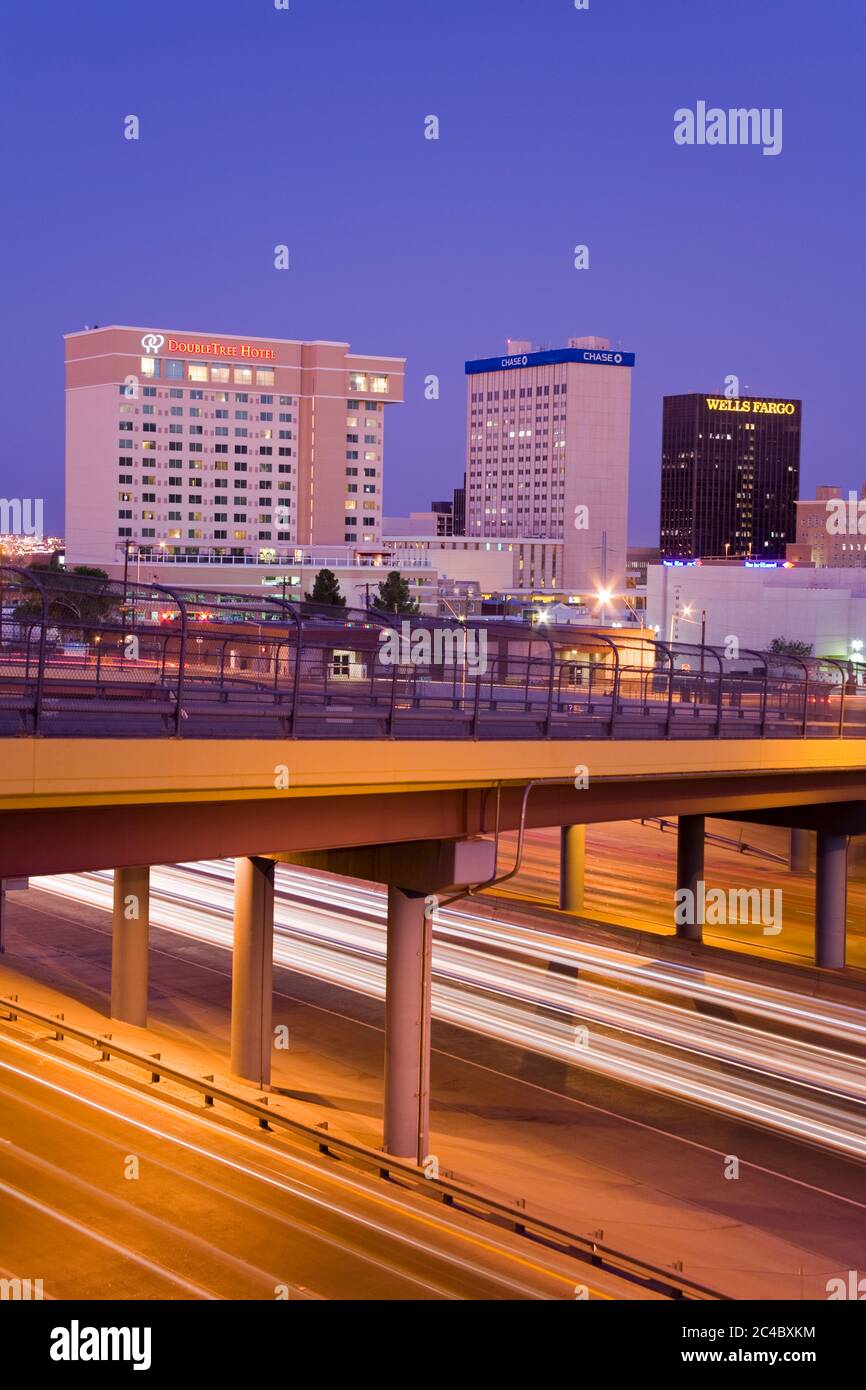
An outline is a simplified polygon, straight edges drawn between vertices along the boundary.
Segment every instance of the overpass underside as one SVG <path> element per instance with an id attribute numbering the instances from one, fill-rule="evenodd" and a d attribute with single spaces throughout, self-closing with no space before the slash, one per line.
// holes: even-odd
<path id="1" fill-rule="evenodd" d="M 786 824 L 815 828 L 814 807 L 838 807 L 837 818 L 854 818 L 866 796 L 866 740 L 679 742 L 636 741 L 508 742 L 384 741 L 116 740 L 4 739 L 0 753 L 0 878 L 212 858 L 311 851 L 430 839 L 450 839 L 519 828 L 522 816 L 528 829 L 642 817 L 787 812 Z"/>

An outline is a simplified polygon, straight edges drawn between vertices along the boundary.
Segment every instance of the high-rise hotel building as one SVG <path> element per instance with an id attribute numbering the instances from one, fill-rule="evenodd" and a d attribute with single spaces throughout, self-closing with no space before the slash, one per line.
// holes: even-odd
<path id="1" fill-rule="evenodd" d="M 562 541 L 562 574 L 552 576 L 552 587 L 580 592 L 604 586 L 625 586 L 631 379 L 634 355 L 611 349 L 606 338 L 572 338 L 564 349 L 532 352 L 529 343 L 509 340 L 505 357 L 467 361 L 467 434 L 466 539 L 513 538 Z"/>
<path id="2" fill-rule="evenodd" d="M 306 342 L 111 326 L 66 335 L 66 552 L 71 563 L 112 563 L 130 546 L 139 556 L 216 563 L 251 557 L 262 565 L 276 561 L 294 546 L 379 546 L 381 535 L 385 405 L 403 400 L 404 359 L 353 354 L 346 343 Z"/>
<path id="3" fill-rule="evenodd" d="M 693 393 L 663 398 L 660 549 L 663 560 L 748 556 L 768 560 L 785 559 L 787 545 L 796 539 L 795 505 L 799 489 L 802 402 L 798 400 L 748 397 L 729 397 Z"/>

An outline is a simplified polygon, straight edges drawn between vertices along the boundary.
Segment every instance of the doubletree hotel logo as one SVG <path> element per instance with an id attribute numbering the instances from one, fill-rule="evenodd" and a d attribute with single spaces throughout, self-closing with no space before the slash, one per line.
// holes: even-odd
<path id="1" fill-rule="evenodd" d="M 163 335 L 151 333 L 146 333 L 141 340 L 141 345 L 145 352 L 150 355 L 156 355 L 163 344 L 165 340 Z"/>
<path id="2" fill-rule="evenodd" d="M 732 411 L 740 413 L 779 415 L 794 415 L 796 411 L 796 404 L 792 402 L 770 401 L 753 399 L 725 398 L 705 398 L 707 407 L 711 411 Z"/>

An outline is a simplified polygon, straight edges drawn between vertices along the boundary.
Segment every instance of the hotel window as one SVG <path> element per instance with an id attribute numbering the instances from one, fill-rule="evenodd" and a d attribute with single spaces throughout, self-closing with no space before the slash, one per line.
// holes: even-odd
<path id="1" fill-rule="evenodd" d="M 120 474 L 118 477 L 118 482 L 121 484 L 132 484 L 133 480 L 133 474 Z"/>
<path id="2" fill-rule="evenodd" d="M 141 446 L 143 451 L 155 451 L 156 447 L 156 442 L 151 440 L 143 441 Z"/>
<path id="3" fill-rule="evenodd" d="M 367 376 L 364 374 L 356 374 L 352 373 L 349 378 L 350 389 L 359 392 L 367 392 Z"/>
<path id="4" fill-rule="evenodd" d="M 347 476 L 356 477 L 358 474 L 358 469 L 355 467 L 347 467 L 345 471 Z"/>
<path id="5" fill-rule="evenodd" d="M 132 528 L 128 527 L 118 527 L 118 537 L 132 537 Z"/>
<path id="6" fill-rule="evenodd" d="M 146 502 L 152 503 L 156 502 L 156 494 L 154 493 L 147 492 L 142 494 L 142 502 Z"/>
<path id="7" fill-rule="evenodd" d="M 376 444 L 376 436 L 369 434 L 365 434 L 364 439 L 364 444 Z"/>
<path id="8" fill-rule="evenodd" d="M 356 460 L 359 458 L 359 454 L 358 450 L 346 450 L 346 458 L 350 460 Z"/>
<path id="9" fill-rule="evenodd" d="M 227 367 L 217 367 L 215 366 L 211 368 L 211 381 L 214 383 L 229 383 L 230 379 L 230 369 Z"/>
<path id="10" fill-rule="evenodd" d="M 182 503 L 182 494 L 178 493 L 168 493 L 168 500 L 169 504 L 177 504 Z"/>
<path id="11" fill-rule="evenodd" d="M 365 461 L 372 461 L 376 460 L 377 456 L 376 451 L 369 451 L 365 451 L 364 456 Z"/>
<path id="12" fill-rule="evenodd" d="M 156 397 L 157 391 L 155 387 L 149 387 L 145 386 L 143 389 L 143 397 Z"/>
<path id="13" fill-rule="evenodd" d="M 119 509 L 118 512 L 118 519 L 132 519 L 132 511 L 128 509 Z"/>
<path id="14" fill-rule="evenodd" d="M 183 390 L 176 388 L 171 388 L 169 392 L 169 397 L 172 399 L 183 399 Z"/>
<path id="15" fill-rule="evenodd" d="M 213 518 L 215 522 L 227 522 L 227 513 L 214 513 Z"/>
<path id="16" fill-rule="evenodd" d="M 289 406 L 293 404 L 293 398 L 290 396 L 285 396 L 281 395 L 279 398 L 279 404 L 283 406 Z"/>
<path id="17" fill-rule="evenodd" d="M 370 390 L 376 394 L 387 394 L 389 390 L 389 378 L 386 376 L 372 376 L 370 379 Z"/>
<path id="18" fill-rule="evenodd" d="M 190 381 L 203 382 L 207 382 L 208 378 L 208 369 L 207 365 L 198 363 L 187 363 L 187 370 L 188 378 Z"/>
<path id="19" fill-rule="evenodd" d="M 234 453 L 237 455 L 244 455 L 248 453 L 248 446 L 244 445 L 234 445 Z"/>
<path id="20" fill-rule="evenodd" d="M 130 502 L 134 500 L 133 495 L 128 492 L 118 492 L 118 501 L 123 502 Z"/>
<path id="21" fill-rule="evenodd" d="M 346 443 L 359 443 L 359 437 L 357 433 L 346 433 Z"/>
<path id="22" fill-rule="evenodd" d="M 143 377 L 152 378 L 158 378 L 160 375 L 160 360 L 154 357 L 149 356 L 140 358 L 140 372 Z"/>
<path id="23" fill-rule="evenodd" d="M 204 400 L 204 392 L 199 389 L 192 389 L 189 393 L 190 400 Z"/>
<path id="24" fill-rule="evenodd" d="M 216 460 L 213 465 L 215 471 L 228 471 L 228 462 L 224 460 Z"/>
<path id="25" fill-rule="evenodd" d="M 167 379 L 183 379 L 183 367 L 184 365 L 182 361 L 168 359 L 165 364 L 166 368 L 165 375 Z"/>
<path id="26" fill-rule="evenodd" d="M 272 405 L 274 399 L 272 395 L 267 394 L 263 394 L 260 399 L 260 404 L 265 405 Z"/>
<path id="27" fill-rule="evenodd" d="M 364 477 L 376 477 L 377 475 L 376 469 L 368 468 L 364 468 Z"/>
<path id="28" fill-rule="evenodd" d="M 234 382 L 237 384 L 250 385 L 253 381 L 253 374 L 252 369 L 236 367 L 234 370 Z"/>
<path id="29" fill-rule="evenodd" d="M 178 452 L 182 451 L 183 447 L 182 441 L 170 441 L 168 447 L 170 452 Z"/>
<path id="30" fill-rule="evenodd" d="M 168 530 L 168 539 L 179 539 L 181 536 L 181 530 L 178 528 L 173 528 Z"/>
<path id="31" fill-rule="evenodd" d="M 214 447 L 215 452 L 224 454 L 228 453 L 229 446 L 226 444 L 216 444 Z"/>
<path id="32" fill-rule="evenodd" d="M 275 374 L 273 369 L 256 369 L 256 385 L 273 385 L 275 381 Z"/>
<path id="33" fill-rule="evenodd" d="M 292 447 L 278 447 L 278 455 L 281 457 L 291 457 L 293 453 Z"/>
<path id="34" fill-rule="evenodd" d="M 180 424 L 169 424 L 169 432 L 172 434 L 183 434 L 183 426 Z"/>
<path id="35" fill-rule="evenodd" d="M 180 512 L 174 511 L 168 511 L 168 521 L 180 521 L 182 518 Z"/>
<path id="36" fill-rule="evenodd" d="M 354 500 L 346 500 L 344 503 L 344 509 L 348 511 L 354 511 L 357 507 L 357 502 Z"/>

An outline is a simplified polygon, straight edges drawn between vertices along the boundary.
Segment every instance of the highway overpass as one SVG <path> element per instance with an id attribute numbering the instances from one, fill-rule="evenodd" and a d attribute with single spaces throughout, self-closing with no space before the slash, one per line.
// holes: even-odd
<path id="1" fill-rule="evenodd" d="M 762 818 L 817 832 L 816 961 L 823 968 L 844 969 L 847 837 L 866 832 L 866 700 L 846 664 L 666 644 L 630 633 L 620 641 L 589 632 L 541 633 L 518 623 L 478 625 L 472 650 L 486 649 L 484 663 L 462 661 L 459 634 L 447 662 L 419 642 L 419 656 L 387 664 L 385 638 L 401 620 L 371 613 L 308 612 L 278 600 L 36 578 L 6 568 L 0 605 L 0 879 L 102 868 L 115 868 L 114 1016 L 137 1024 L 147 1021 L 148 866 L 222 857 L 237 859 L 232 1055 L 236 1073 L 266 1086 L 270 1078 L 273 864 L 285 858 L 389 885 L 385 1144 L 395 1154 L 425 1154 L 432 901 L 499 880 L 513 868 L 498 861 L 498 833 L 543 826 L 562 826 L 561 903 L 566 910 L 580 908 L 584 825 L 647 815 L 680 818 L 677 887 L 695 889 L 703 874 L 704 816 Z M 699 922 L 676 928 L 681 935 L 700 940 Z"/>

